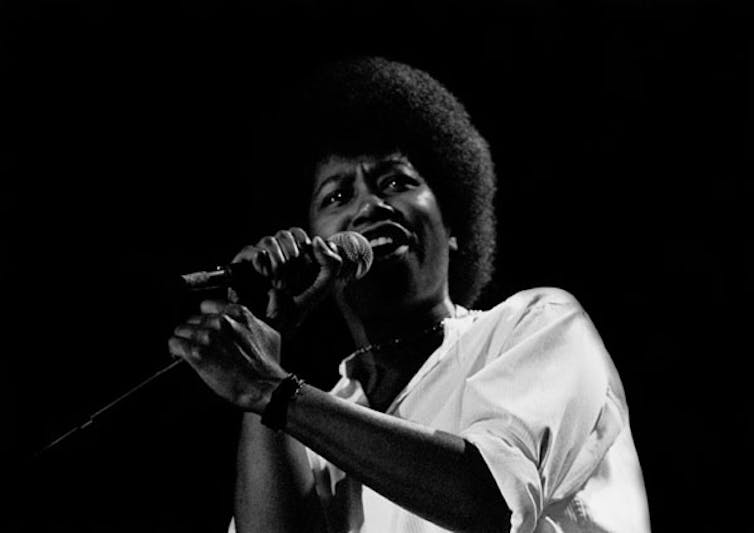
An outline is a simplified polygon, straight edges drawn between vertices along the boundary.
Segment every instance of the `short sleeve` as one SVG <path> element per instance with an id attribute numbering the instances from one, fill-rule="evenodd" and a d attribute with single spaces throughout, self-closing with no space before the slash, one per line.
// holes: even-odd
<path id="1" fill-rule="evenodd" d="M 461 420 L 462 436 L 479 449 L 512 512 L 512 532 L 529 532 L 534 530 L 538 520 L 547 507 L 574 494 L 596 468 L 621 429 L 624 417 L 620 401 L 610 392 L 614 369 L 602 342 L 588 316 L 571 296 L 560 292 L 555 300 L 541 299 L 523 309 L 508 336 L 491 334 L 492 339 L 506 338 L 497 342 L 491 342 L 486 363 L 468 377 L 464 388 Z"/>

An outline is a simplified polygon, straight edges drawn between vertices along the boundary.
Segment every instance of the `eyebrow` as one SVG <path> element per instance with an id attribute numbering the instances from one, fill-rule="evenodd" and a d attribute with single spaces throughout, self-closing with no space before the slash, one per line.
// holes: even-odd
<path id="1" fill-rule="evenodd" d="M 380 175 L 397 167 L 405 167 L 415 172 L 416 171 L 409 161 L 402 157 L 396 157 L 380 161 L 371 169 L 366 173 L 369 175 Z"/>
<path id="2" fill-rule="evenodd" d="M 367 170 L 366 176 L 378 176 L 398 167 L 405 167 L 409 169 L 413 172 L 417 172 L 416 170 L 406 158 L 401 156 L 397 156 L 378 161 L 373 167 Z M 312 197 L 317 197 L 325 186 L 333 182 L 337 182 L 347 178 L 353 178 L 355 172 L 350 171 L 346 172 L 337 172 L 324 179 L 314 190 Z"/>
<path id="3" fill-rule="evenodd" d="M 329 176 L 322 181 L 315 189 L 312 195 L 312 199 L 313 198 L 317 197 L 325 186 L 333 182 L 338 182 L 350 177 L 353 178 L 353 173 L 347 172 L 338 172 Z"/>

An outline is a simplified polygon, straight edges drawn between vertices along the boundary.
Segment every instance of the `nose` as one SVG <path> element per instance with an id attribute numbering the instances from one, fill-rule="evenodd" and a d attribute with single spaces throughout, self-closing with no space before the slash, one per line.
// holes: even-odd
<path id="1" fill-rule="evenodd" d="M 394 208 L 389 204 L 380 196 L 372 191 L 364 191 L 360 196 L 357 203 L 357 209 L 352 221 L 352 226 L 356 228 L 367 225 L 376 221 L 383 220 L 390 218 L 394 212 Z"/>

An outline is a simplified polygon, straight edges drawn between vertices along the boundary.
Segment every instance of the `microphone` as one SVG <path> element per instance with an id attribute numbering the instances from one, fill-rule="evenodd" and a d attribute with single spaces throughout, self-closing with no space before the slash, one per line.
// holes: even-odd
<path id="1" fill-rule="evenodd" d="M 253 291 L 258 288 L 266 293 L 271 283 L 270 279 L 258 272 L 250 262 L 242 262 L 219 267 L 211 271 L 199 271 L 182 275 L 181 280 L 182 287 L 190 291 L 197 291 L 233 287 L 241 287 Z M 368 241 L 363 235 L 352 231 L 344 231 L 332 235 L 327 241 L 336 245 L 338 253 L 343 260 L 342 266 L 338 274 L 338 278 L 345 281 L 349 281 L 362 278 L 370 268 L 373 260 L 373 253 Z M 307 280 L 297 285 L 302 285 L 301 290 L 305 289 L 314 282 L 317 272 L 317 265 L 309 262 L 298 267 L 302 271 L 297 278 Z M 297 268 L 294 262 L 292 268 Z"/>
<path id="2" fill-rule="evenodd" d="M 220 267 L 213 271 L 200 271 L 180 276 L 179 281 L 183 290 L 196 291 L 232 287 L 237 284 L 244 287 L 250 287 L 252 291 L 261 288 L 266 292 L 270 285 L 270 280 L 256 271 L 251 263 L 247 262 Z M 334 234 L 328 241 L 335 244 L 343 262 L 338 278 L 345 281 L 349 281 L 362 278 L 370 268 L 373 260 L 373 252 L 366 238 L 357 232 L 346 231 Z M 49 451 L 89 427 L 101 417 L 167 372 L 182 364 L 184 359 L 177 359 L 161 369 L 100 409 L 91 414 L 86 421 L 76 425 L 50 442 L 33 454 L 31 459 L 36 460 Z M 310 275 L 309 286 L 313 282 L 317 272 L 316 264 L 309 263 L 292 267 L 310 271 L 304 273 Z"/>

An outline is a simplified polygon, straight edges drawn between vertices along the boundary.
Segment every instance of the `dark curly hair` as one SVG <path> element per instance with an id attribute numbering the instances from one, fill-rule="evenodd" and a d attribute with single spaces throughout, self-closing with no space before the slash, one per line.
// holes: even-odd
<path id="1" fill-rule="evenodd" d="M 307 167 L 309 175 L 317 162 L 332 154 L 352 156 L 368 153 L 388 153 L 397 150 L 404 154 L 427 180 L 438 198 L 443 216 L 457 238 L 459 249 L 451 258 L 449 273 L 450 298 L 463 305 L 471 307 L 492 277 L 496 238 L 496 227 L 493 203 L 496 182 L 492 159 L 487 143 L 472 124 L 464 107 L 446 88 L 425 72 L 406 65 L 381 58 L 370 57 L 352 59 L 330 64 L 316 72 L 304 86 L 286 129 L 288 147 L 292 136 L 298 137 L 296 144 L 304 148 L 298 163 Z"/>

